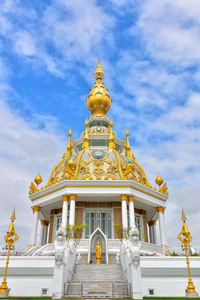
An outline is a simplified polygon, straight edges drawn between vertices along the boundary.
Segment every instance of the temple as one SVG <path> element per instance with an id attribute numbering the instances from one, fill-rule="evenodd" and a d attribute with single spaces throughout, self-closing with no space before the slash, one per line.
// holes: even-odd
<path id="1" fill-rule="evenodd" d="M 69 139 L 66 151 L 59 162 L 53 168 L 48 181 L 44 187 L 38 187 L 42 180 L 40 175 L 36 176 L 35 183 L 31 182 L 29 194 L 33 211 L 33 224 L 30 240 L 31 254 L 42 246 L 45 252 L 54 241 L 56 232 L 61 224 L 65 227 L 69 224 L 87 224 L 82 235 L 78 248 L 82 254 L 82 261 L 87 262 L 89 241 L 90 237 L 98 227 L 104 234 L 108 245 L 108 255 L 110 259 L 119 251 L 120 239 L 119 233 L 114 229 L 120 224 L 125 228 L 136 225 L 139 231 L 142 251 L 148 253 L 156 253 L 161 254 L 167 252 L 167 242 L 164 213 L 168 196 L 166 184 L 158 174 L 156 179 L 157 189 L 150 184 L 144 171 L 131 151 L 128 128 L 125 129 L 125 140 L 119 139 L 114 129 L 114 122 L 107 115 L 112 103 L 109 93 L 103 82 L 104 73 L 99 59 L 94 75 L 95 81 L 86 101 L 90 116 L 85 122 L 81 136 L 76 140 L 72 140 L 72 129 L 69 130 Z M 41 228 L 40 243 L 36 245 L 38 220 Z M 156 236 L 157 226 L 160 233 L 160 238 Z"/>
<path id="2" fill-rule="evenodd" d="M 187 276 L 186 260 L 184 256 L 171 256 L 167 238 L 165 223 L 165 211 L 168 198 L 168 190 L 167 185 L 159 174 L 155 174 L 155 187 L 148 181 L 146 173 L 136 159 L 129 142 L 129 133 L 128 128 L 124 128 L 125 137 L 122 141 L 114 130 L 114 120 L 107 115 L 112 103 L 109 93 L 103 82 L 104 73 L 99 59 L 94 75 L 95 81 L 86 100 L 86 104 L 90 115 L 82 126 L 83 131 L 78 139 L 74 141 L 72 128 L 69 129 L 69 136 L 67 146 L 58 163 L 54 166 L 47 182 L 43 183 L 41 175 L 37 175 L 30 185 L 29 194 L 33 216 L 30 240 L 22 256 L 16 257 L 11 254 L 7 278 L 10 296 L 50 296 L 55 299 L 66 298 L 79 298 L 96 299 L 100 297 L 111 299 L 121 298 L 141 299 L 145 296 L 185 296 L 195 296 L 199 293 L 200 267 L 200 257 L 187 257 L 189 280 L 188 286 L 186 290 Z M 190 245 L 191 237 L 185 222 L 185 214 L 183 218 L 184 224 L 182 230 L 178 237 L 186 249 Z M 1 271 L 6 266 L 5 250 L 0 257 Z M 0 292 L 0 297 L 5 296 L 6 274 Z M 178 227 L 174 232 L 175 239 L 179 231 Z M 76 228 L 80 229 L 77 235 Z M 192 273 L 194 286 L 191 277 Z"/>

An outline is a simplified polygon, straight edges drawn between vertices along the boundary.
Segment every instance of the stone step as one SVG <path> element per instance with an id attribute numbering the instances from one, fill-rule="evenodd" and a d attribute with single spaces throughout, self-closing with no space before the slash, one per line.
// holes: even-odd
<path id="1" fill-rule="evenodd" d="M 67 291 L 65 291 L 65 297 L 87 297 L 91 299 L 95 299 L 100 297 L 103 298 L 113 297 L 114 298 L 127 298 L 129 297 L 129 293 L 128 284 L 127 284 L 123 282 L 114 283 L 108 282 L 86 282 L 84 283 L 69 283 L 68 286 Z"/>
<path id="2" fill-rule="evenodd" d="M 95 281 L 123 281 L 124 279 L 122 272 L 121 266 L 119 265 L 98 265 L 96 264 L 92 265 L 88 265 L 84 264 L 86 265 L 76 265 L 75 271 L 72 280 L 72 282 L 76 282 Z"/>

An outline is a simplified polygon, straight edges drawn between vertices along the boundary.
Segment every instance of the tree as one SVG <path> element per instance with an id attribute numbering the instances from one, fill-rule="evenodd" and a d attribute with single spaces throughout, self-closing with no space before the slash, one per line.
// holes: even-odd
<path id="1" fill-rule="evenodd" d="M 68 240 L 72 239 L 76 248 L 79 243 L 83 232 L 85 227 L 89 225 L 85 224 L 79 224 L 81 225 L 73 224 L 75 225 L 68 224 L 66 228 L 66 237 Z"/>
<path id="2" fill-rule="evenodd" d="M 117 236 L 120 240 L 127 239 L 128 239 L 129 233 L 129 232 L 131 229 L 131 227 L 122 227 L 124 226 L 120 223 L 118 224 L 114 224 L 114 230 Z"/>

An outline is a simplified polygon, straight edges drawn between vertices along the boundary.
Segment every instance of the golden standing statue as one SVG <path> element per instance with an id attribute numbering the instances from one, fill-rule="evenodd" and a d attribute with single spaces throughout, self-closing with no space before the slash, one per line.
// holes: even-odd
<path id="1" fill-rule="evenodd" d="M 181 241 L 182 245 L 182 247 L 184 246 L 185 248 L 186 260 L 188 271 L 188 284 L 186 292 L 186 296 L 192 295 L 193 293 L 193 296 L 198 296 L 198 294 L 197 294 L 193 283 L 191 277 L 191 275 L 189 263 L 188 252 L 188 248 L 190 245 L 190 241 L 192 240 L 192 236 L 191 236 L 187 226 L 186 223 L 186 217 L 183 210 L 182 211 L 182 216 L 183 224 L 181 232 L 178 234 L 177 239 Z"/>
<path id="2" fill-rule="evenodd" d="M 101 259 L 100 261 L 101 257 L 101 245 L 99 241 L 99 239 L 96 245 L 96 264 L 101 264 Z"/>
<path id="3" fill-rule="evenodd" d="M 6 283 L 7 273 L 8 268 L 10 253 L 12 245 L 13 247 L 15 242 L 16 241 L 20 238 L 19 237 L 15 231 L 14 225 L 15 215 L 15 208 L 11 217 L 11 223 L 7 233 L 4 237 L 4 239 L 6 242 L 6 247 L 8 247 L 8 251 L 6 263 L 6 267 L 4 277 L 2 284 L 0 288 L 0 295 L 7 295 L 7 281 Z"/>

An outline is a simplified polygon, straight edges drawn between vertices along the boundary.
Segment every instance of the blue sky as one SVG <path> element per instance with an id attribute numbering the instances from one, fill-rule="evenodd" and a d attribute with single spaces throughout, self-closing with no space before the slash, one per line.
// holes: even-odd
<path id="1" fill-rule="evenodd" d="M 85 117 L 90 115 L 85 103 L 88 93 L 94 82 L 93 74 L 99 56 L 106 76 L 104 82 L 112 98 L 112 105 L 109 115 L 113 117 L 115 130 L 120 138 L 124 138 L 125 126 L 129 127 L 132 150 L 138 162 L 143 166 L 149 180 L 153 184 L 158 171 L 168 184 L 169 190 L 169 198 L 166 216 L 169 244 L 174 248 L 178 247 L 176 236 L 181 227 L 181 208 L 185 209 L 193 239 L 193 245 L 200 250 L 200 243 L 198 222 L 200 217 L 200 178 L 200 116 L 200 4 L 198 0 L 185 1 L 154 0 L 142 1 L 117 0 L 101 1 L 92 0 L 82 1 L 75 0 L 35 1 L 5 0 L 0 3 L 0 132 L 1 147 L 0 151 L 1 173 L 1 204 L 0 233 L 3 238 L 13 206 L 15 206 L 17 218 L 16 225 L 21 236 L 19 243 L 20 248 L 28 244 L 32 216 L 28 194 L 29 183 L 40 170 L 45 182 L 51 170 L 63 154 L 67 143 L 67 133 L 71 124 L 74 138 L 78 138 L 83 130 Z"/>

